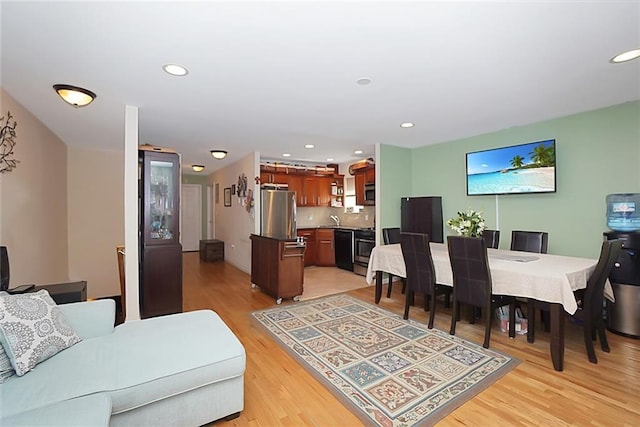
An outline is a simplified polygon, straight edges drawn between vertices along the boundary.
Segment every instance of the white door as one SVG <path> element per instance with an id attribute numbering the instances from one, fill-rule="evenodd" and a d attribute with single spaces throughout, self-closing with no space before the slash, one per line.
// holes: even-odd
<path id="1" fill-rule="evenodd" d="M 202 202 L 201 195 L 202 189 L 201 185 L 193 184 L 183 184 L 181 191 L 181 240 L 183 252 L 190 251 L 199 251 L 199 241 L 202 237 Z"/>

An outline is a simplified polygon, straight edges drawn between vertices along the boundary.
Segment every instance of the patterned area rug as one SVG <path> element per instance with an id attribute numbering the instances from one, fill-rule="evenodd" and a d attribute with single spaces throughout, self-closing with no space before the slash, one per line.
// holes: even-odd
<path id="1" fill-rule="evenodd" d="M 307 368 L 319 378 L 366 423 L 387 426 L 431 425 L 474 396 L 517 365 L 517 360 L 435 329 L 429 330 L 424 323 L 403 320 L 401 316 L 346 295 L 336 295 L 307 302 L 295 303 L 254 312 L 253 316 L 261 324 Z"/>

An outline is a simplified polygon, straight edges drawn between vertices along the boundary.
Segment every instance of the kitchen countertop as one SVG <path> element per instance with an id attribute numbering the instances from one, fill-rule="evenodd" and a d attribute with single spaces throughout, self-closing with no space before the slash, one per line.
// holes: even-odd
<path id="1" fill-rule="evenodd" d="M 300 226 L 299 225 L 298 230 L 307 229 L 334 229 L 355 230 L 375 230 L 375 228 L 369 227 L 344 226 L 330 225 L 311 225 L 309 226 Z"/>

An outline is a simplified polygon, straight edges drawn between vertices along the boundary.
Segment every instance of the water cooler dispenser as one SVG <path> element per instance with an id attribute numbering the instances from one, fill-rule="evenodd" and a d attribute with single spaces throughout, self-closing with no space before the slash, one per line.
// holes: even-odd
<path id="1" fill-rule="evenodd" d="M 634 193 L 630 194 L 614 194 L 607 196 L 607 225 L 612 231 L 603 233 L 607 240 L 618 239 L 622 240 L 623 246 L 609 277 L 614 292 L 615 302 L 606 301 L 607 328 L 614 333 L 640 339 L 640 194 Z"/>

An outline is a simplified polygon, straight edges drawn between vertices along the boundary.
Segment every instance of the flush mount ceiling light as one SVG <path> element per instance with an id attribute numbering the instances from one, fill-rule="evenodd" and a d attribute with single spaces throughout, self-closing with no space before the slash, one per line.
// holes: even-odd
<path id="1" fill-rule="evenodd" d="M 176 76 L 184 76 L 188 74 L 188 70 L 184 67 L 180 65 L 176 64 L 167 64 L 163 66 L 164 71 L 171 75 Z"/>
<path id="2" fill-rule="evenodd" d="M 415 124 L 410 122 L 407 122 L 400 124 L 400 127 L 405 128 L 410 128 L 415 126 Z"/>
<path id="3" fill-rule="evenodd" d="M 216 159 L 220 160 L 225 158 L 227 155 L 227 151 L 221 150 L 211 150 L 210 152 L 212 156 Z"/>
<path id="4" fill-rule="evenodd" d="M 326 160 L 330 162 L 335 160 L 333 159 L 335 158 L 328 158 Z"/>
<path id="5" fill-rule="evenodd" d="M 291 154 L 289 153 L 283 153 L 282 156 L 285 157 L 291 157 Z"/>
<path id="6" fill-rule="evenodd" d="M 634 59 L 636 59 L 640 57 L 640 49 L 633 49 L 635 50 L 630 50 L 619 54 L 614 57 L 609 61 L 612 63 L 620 63 L 630 61 Z"/>
<path id="7" fill-rule="evenodd" d="M 62 84 L 52 85 L 54 89 L 63 100 L 69 104 L 75 107 L 82 107 L 88 105 L 98 96 L 94 93 L 86 89 L 70 85 Z"/>
<path id="8" fill-rule="evenodd" d="M 355 82 L 359 85 L 367 85 L 371 83 L 371 79 L 367 77 L 364 77 L 360 78 Z"/>
<path id="9" fill-rule="evenodd" d="M 306 144 L 304 147 L 304 148 L 309 149 L 313 149 L 315 146 L 312 144 Z"/>
<path id="10" fill-rule="evenodd" d="M 362 154 L 363 152 L 363 150 L 356 150 L 355 149 L 354 154 Z"/>
<path id="11" fill-rule="evenodd" d="M 205 166 L 203 165 L 192 165 L 192 167 L 193 171 L 198 172 L 202 172 L 205 168 Z"/>

